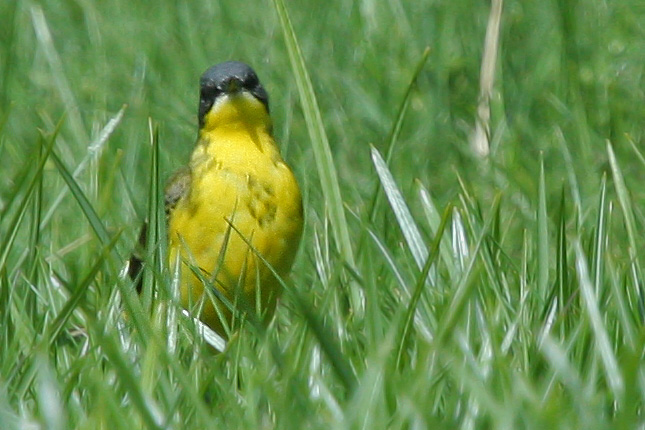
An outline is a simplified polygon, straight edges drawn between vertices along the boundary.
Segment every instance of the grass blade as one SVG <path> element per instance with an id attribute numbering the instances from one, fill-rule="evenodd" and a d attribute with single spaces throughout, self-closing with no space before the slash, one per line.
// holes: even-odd
<path id="1" fill-rule="evenodd" d="M 568 143 L 562 131 L 558 126 L 555 131 L 555 137 L 559 144 L 566 167 L 566 171 L 570 190 L 575 206 L 578 210 L 576 211 L 578 216 L 578 223 L 581 223 L 581 218 L 580 208 L 582 208 L 582 202 L 579 181 L 576 175 L 576 171 L 575 166 Z"/>
<path id="2" fill-rule="evenodd" d="M 494 81 L 498 52 L 500 27 L 502 11 L 502 0 L 492 0 L 492 5 L 488 20 L 485 38 L 484 49 L 480 73 L 480 88 L 479 101 L 477 111 L 475 131 L 471 137 L 471 146 L 475 154 L 481 157 L 487 156 L 490 151 L 490 102 L 493 92 Z"/>
<path id="3" fill-rule="evenodd" d="M 351 395 L 356 387 L 357 383 L 356 377 L 348 360 L 342 351 L 338 342 L 332 334 L 332 330 L 328 329 L 314 310 L 314 307 L 305 299 L 303 295 L 294 291 L 293 295 L 297 302 L 299 308 L 306 320 L 308 326 L 314 335 L 331 364 L 333 369 L 344 386 L 347 393 Z"/>
<path id="4" fill-rule="evenodd" d="M 298 309 L 306 319 L 309 329 L 313 332 L 321 347 L 330 361 L 335 372 L 343 384 L 348 393 L 353 393 L 357 383 L 356 377 L 349 362 L 343 353 L 339 343 L 328 328 L 324 324 L 322 320 L 316 312 L 314 307 L 309 300 L 304 297 L 307 297 L 288 285 L 280 276 L 265 258 L 233 224 L 229 223 L 231 228 L 246 244 L 253 253 L 272 273 L 285 290 L 295 301 Z M 265 331 L 260 323 L 249 318 L 251 326 L 260 332 L 264 333 Z M 282 359 L 276 359 L 276 363 L 281 363 Z M 278 351 L 273 354 L 277 357 Z"/>
<path id="5" fill-rule="evenodd" d="M 51 157 L 59 172 L 69 188 L 79 205 L 83 213 L 103 246 L 107 246 L 110 242 L 110 238 L 106 228 L 91 204 L 78 184 L 59 157 L 52 150 Z"/>
<path id="6" fill-rule="evenodd" d="M 88 274 L 79 283 L 71 293 L 70 297 L 49 327 L 49 332 L 45 338 L 50 347 L 54 344 L 66 323 L 69 319 L 94 280 L 101 267 L 103 267 L 105 260 L 119 239 L 121 232 L 118 232 L 107 246 L 105 246 L 102 252 Z"/>
<path id="7" fill-rule="evenodd" d="M 430 254 L 416 283 L 413 295 L 409 303 L 404 320 L 403 327 L 398 346 L 396 364 L 396 368 L 399 369 L 404 348 L 407 343 L 407 339 L 411 330 L 412 324 L 418 303 L 425 285 L 426 285 L 426 279 L 432 266 L 439 255 L 442 240 L 444 232 L 453 209 L 451 205 L 447 205 L 435 235 Z M 426 324 L 425 331 L 431 332 Z"/>
<path id="8" fill-rule="evenodd" d="M 429 192 L 422 184 L 419 184 L 419 194 L 424 212 L 433 235 L 437 234 L 441 222 L 441 218 Z M 456 275 L 456 270 L 454 260 L 451 251 L 450 237 L 444 237 L 440 247 L 440 255 L 447 268 L 451 279 L 455 279 Z"/>
<path id="9" fill-rule="evenodd" d="M 289 15 L 283 0 L 272 0 L 278 15 L 299 94 L 307 128 L 309 134 L 319 176 L 326 209 L 329 213 L 334 237 L 342 257 L 349 266 L 356 267 L 353 249 L 351 242 L 336 170 L 314 91 Z M 364 299 L 359 289 L 355 286 L 350 291 L 353 313 L 360 318 L 364 313 Z"/>
<path id="10" fill-rule="evenodd" d="M 26 187 L 25 193 L 11 222 L 8 227 L 8 232 L 4 233 L 5 237 L 0 246 L 0 269 L 4 268 L 10 251 L 18 233 L 19 227 L 26 212 L 32 194 L 38 185 L 46 162 L 53 153 L 53 146 L 63 121 L 60 121 L 55 131 L 49 139 L 44 151 L 39 162 L 34 169 L 34 175 L 29 183 Z"/>
<path id="11" fill-rule="evenodd" d="M 631 257 L 637 258 L 636 251 L 638 249 L 636 245 L 636 239 L 637 235 L 635 226 L 634 213 L 631 205 L 631 201 L 624 179 L 623 175 L 615 156 L 611 143 L 607 140 L 607 150 L 613 178 L 618 198 L 623 214 L 630 246 L 629 252 Z"/>
<path id="12" fill-rule="evenodd" d="M 372 147 L 371 150 L 373 162 L 385 193 L 395 215 L 400 228 L 406 240 L 409 249 L 419 269 L 422 269 L 428 257 L 428 250 L 417 226 L 413 219 L 404 199 L 395 182 L 385 162 L 376 148 Z"/>
<path id="13" fill-rule="evenodd" d="M 108 245 L 111 241 L 106 228 L 91 204 L 78 184 L 58 156 L 52 150 L 51 157 L 59 172 L 65 181 L 80 207 L 82 212 L 97 236 L 104 247 Z M 149 320 L 145 316 L 142 305 L 130 283 L 125 280 L 118 278 L 116 284 L 124 301 L 126 310 L 131 314 L 132 320 L 138 331 L 141 337 L 142 342 L 145 343 L 153 337 L 152 330 Z M 117 267 L 123 264 L 124 260 L 119 254 L 118 249 L 113 248 L 108 260 L 113 266 L 111 267 Z"/>
<path id="14" fill-rule="evenodd" d="M 103 327 L 93 327 L 94 336 L 98 339 L 103 351 L 108 358 L 120 377 L 119 379 L 129 394 L 134 407 L 139 413 L 147 428 L 159 430 L 164 429 L 160 409 L 155 401 L 144 393 L 140 384 L 140 378 L 135 372 L 131 363 L 125 358 L 122 350 L 113 337 L 103 332 Z"/>
<path id="15" fill-rule="evenodd" d="M 495 198 L 489 216 L 481 230 L 474 248 L 470 256 L 468 263 L 461 274 L 461 278 L 457 286 L 450 302 L 447 306 L 446 314 L 442 316 L 440 325 L 437 331 L 437 341 L 440 345 L 444 343 L 448 335 L 452 330 L 456 324 L 461 313 L 466 304 L 471 292 L 474 287 L 474 283 L 470 281 L 471 275 L 473 274 L 475 263 L 479 257 L 479 252 L 484 239 L 488 233 L 495 213 L 502 197 L 498 194 Z"/>
<path id="16" fill-rule="evenodd" d="M 607 240 L 607 226 L 606 183 L 606 175 L 603 175 L 600 186 L 600 192 L 598 206 L 598 213 L 594 237 L 593 238 L 593 256 L 591 268 L 592 268 L 594 290 L 597 296 L 600 294 L 600 290 L 603 277 L 603 273 L 605 257 L 605 253 Z"/>
<path id="17" fill-rule="evenodd" d="M 624 383 L 602 316 L 600 312 L 597 296 L 594 291 L 594 287 L 589 275 L 588 264 L 580 243 L 577 240 L 574 245 L 576 258 L 576 268 L 578 275 L 581 294 L 586 311 L 591 324 L 592 329 L 595 340 L 595 348 L 603 363 L 607 382 L 613 393 L 614 399 L 620 403 L 623 399 L 624 389 Z"/>
<path id="18" fill-rule="evenodd" d="M 110 119 L 103 128 L 96 139 L 88 147 L 85 156 L 74 171 L 72 175 L 74 179 L 78 178 L 81 173 L 84 172 L 89 162 L 95 158 L 101 151 L 105 144 L 121 122 L 127 106 L 124 105 L 115 116 Z M 41 224 L 41 229 L 45 227 L 68 192 L 68 188 L 66 188 L 61 191 L 53 201 L 49 209 L 43 218 Z"/>
<path id="19" fill-rule="evenodd" d="M 544 172 L 544 162 L 541 155 L 540 172 L 540 176 L 538 192 L 537 230 L 538 259 L 537 263 L 538 269 L 538 290 L 543 298 L 547 296 L 549 269 L 549 251 L 548 228 L 548 223 L 546 203 L 546 188 Z"/>
<path id="20" fill-rule="evenodd" d="M 388 137 L 387 146 L 385 153 L 385 163 L 389 166 L 396 144 L 398 140 L 409 104 L 413 88 L 415 87 L 417 80 L 427 61 L 431 49 L 428 46 L 424 51 L 413 73 L 405 93 L 398 110 L 396 118 Z M 369 220 L 373 222 L 376 216 L 376 212 L 379 205 L 379 194 L 380 182 L 378 182 L 374 191 L 371 206 L 369 213 Z"/>
<path id="21" fill-rule="evenodd" d="M 621 206 L 629 243 L 628 252 L 631 262 L 631 271 L 634 285 L 637 291 L 638 298 L 637 302 L 641 313 L 641 318 L 644 318 L 645 308 L 643 301 L 644 294 L 643 292 L 641 267 L 636 238 L 637 236 L 636 226 L 633 209 L 631 203 L 631 199 L 624 180 L 624 177 L 616 159 L 611 143 L 607 140 L 607 148 L 614 184 L 619 202 Z"/>
<path id="22" fill-rule="evenodd" d="M 32 23 L 37 38 L 44 52 L 61 99 L 65 105 L 75 137 L 78 142 L 87 142 L 88 140 L 78 104 L 68 80 L 66 78 L 62 60 L 56 51 L 53 39 L 45 18 L 45 14 L 40 6 L 32 6 L 30 11 Z"/>
<path id="23" fill-rule="evenodd" d="M 566 221 L 565 192 L 564 186 L 561 193 L 560 206 L 560 212 L 558 218 L 558 229 L 556 239 L 557 244 L 556 255 L 555 281 L 557 298 L 557 303 L 560 310 L 564 309 L 565 305 L 574 294 L 573 289 L 576 287 L 569 282 L 569 272 L 568 255 L 569 243 L 567 239 Z M 565 322 L 570 325 L 571 318 L 565 317 Z M 569 312 L 566 314 L 576 315 L 576 312 Z"/>
<path id="24" fill-rule="evenodd" d="M 145 242 L 136 244 L 145 246 L 145 250 L 137 250 L 145 254 L 140 257 L 150 263 L 143 266 L 141 282 L 141 295 L 144 308 L 148 309 L 152 299 L 154 286 L 154 279 L 153 274 L 162 274 L 165 263 L 165 246 L 158 246 L 158 244 L 164 244 L 168 242 L 162 239 L 162 234 L 165 238 L 165 218 L 160 197 L 163 187 L 161 183 L 159 164 L 159 132 L 158 127 L 149 121 L 150 140 L 152 148 L 150 164 L 150 180 L 148 196 L 148 206 L 146 220 L 141 228 L 146 230 L 140 233 L 139 241 L 143 238 Z M 168 298 L 169 294 L 163 297 Z"/>
<path id="25" fill-rule="evenodd" d="M 36 36 L 41 46 L 51 70 L 55 86 L 59 92 L 59 96 L 66 108 L 66 112 L 69 116 L 71 125 L 75 138 L 79 142 L 88 142 L 87 136 L 78 105 L 69 82 L 65 75 L 63 63 L 55 47 L 52 35 L 50 31 L 42 8 L 38 5 L 31 7 L 30 11 L 33 25 Z"/>
<path id="26" fill-rule="evenodd" d="M 634 152 L 638 160 L 643 167 L 645 167 L 645 157 L 642 153 L 638 148 L 636 144 L 630 136 L 626 136 L 627 140 L 629 143 L 631 148 Z"/>

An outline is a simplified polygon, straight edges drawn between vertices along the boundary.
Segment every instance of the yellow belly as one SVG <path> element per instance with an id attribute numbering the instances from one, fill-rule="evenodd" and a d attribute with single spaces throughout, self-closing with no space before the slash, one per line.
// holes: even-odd
<path id="1" fill-rule="evenodd" d="M 301 195 L 293 174 L 279 156 L 270 135 L 250 136 L 246 133 L 229 131 L 210 134 L 201 137 L 213 143 L 196 149 L 191 162 L 192 178 L 188 193 L 180 199 L 169 217 L 169 260 L 171 269 L 178 257 L 180 261 L 181 301 L 185 308 L 194 309 L 204 300 L 199 318 L 216 331 L 225 335 L 219 314 L 231 323 L 231 314 L 220 301 L 217 311 L 210 298 L 204 297 L 204 284 L 194 272 L 197 267 L 204 278 L 216 288 L 242 312 L 259 310 L 265 316 L 272 315 L 281 287 L 271 271 L 254 252 L 260 253 L 281 277 L 285 277 L 291 268 L 299 243 L 303 224 Z M 246 242 L 250 242 L 255 251 L 251 250 Z"/>

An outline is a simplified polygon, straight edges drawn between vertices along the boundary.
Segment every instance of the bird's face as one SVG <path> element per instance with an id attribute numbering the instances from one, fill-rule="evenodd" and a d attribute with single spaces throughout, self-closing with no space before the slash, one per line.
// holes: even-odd
<path id="1" fill-rule="evenodd" d="M 254 71 L 247 65 L 240 62 L 230 61 L 213 66 L 202 75 L 200 82 L 199 123 L 200 129 L 213 129 L 219 124 L 226 123 L 231 124 L 237 121 L 269 121 L 268 116 L 269 111 L 268 96 Z"/>

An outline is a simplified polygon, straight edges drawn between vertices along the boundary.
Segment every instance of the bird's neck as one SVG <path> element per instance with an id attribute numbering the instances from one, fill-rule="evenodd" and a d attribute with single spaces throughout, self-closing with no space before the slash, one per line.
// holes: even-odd
<path id="1" fill-rule="evenodd" d="M 252 96 L 246 93 L 241 93 L 234 95 L 228 96 L 215 102 L 209 112 L 204 116 L 202 126 L 200 130 L 200 135 L 204 133 L 227 132 L 240 132 L 250 134 L 255 133 L 271 133 L 271 120 L 266 106 L 261 102 Z"/>

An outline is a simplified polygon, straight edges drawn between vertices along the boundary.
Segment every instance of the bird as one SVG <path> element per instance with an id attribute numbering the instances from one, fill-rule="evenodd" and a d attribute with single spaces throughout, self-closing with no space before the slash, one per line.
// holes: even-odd
<path id="1" fill-rule="evenodd" d="M 226 337 L 235 319 L 231 306 L 242 314 L 258 311 L 266 322 L 273 314 L 282 289 L 279 279 L 288 275 L 299 247 L 303 229 L 303 203 L 299 185 L 291 169 L 283 159 L 274 137 L 267 92 L 250 66 L 240 61 L 228 61 L 210 67 L 201 75 L 198 112 L 198 136 L 188 163 L 171 175 L 164 189 L 168 245 L 168 265 L 172 272 L 174 267 L 178 267 L 180 305 L 220 335 Z M 141 270 L 141 259 L 132 256 L 129 275 L 136 277 Z M 139 242 L 145 244 L 146 229 L 144 224 Z M 207 295 L 207 289 L 216 290 Z"/>

